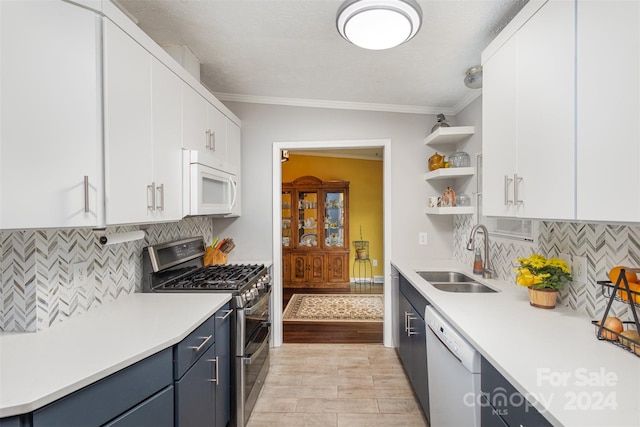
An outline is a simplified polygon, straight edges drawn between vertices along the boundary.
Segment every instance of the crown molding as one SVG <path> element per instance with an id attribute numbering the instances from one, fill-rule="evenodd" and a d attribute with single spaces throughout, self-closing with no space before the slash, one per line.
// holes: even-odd
<path id="1" fill-rule="evenodd" d="M 420 114 L 435 115 L 441 113 L 448 115 L 454 115 L 455 108 L 433 107 L 392 104 L 367 103 L 323 100 L 273 97 L 235 94 L 213 92 L 214 96 L 222 101 L 264 104 L 301 107 L 320 108 L 351 110 L 373 111 L 412 114 Z"/>
<path id="2" fill-rule="evenodd" d="M 475 89 L 466 94 L 452 109 L 452 115 L 456 115 L 469 105 L 480 96 L 482 95 L 482 89 Z"/>

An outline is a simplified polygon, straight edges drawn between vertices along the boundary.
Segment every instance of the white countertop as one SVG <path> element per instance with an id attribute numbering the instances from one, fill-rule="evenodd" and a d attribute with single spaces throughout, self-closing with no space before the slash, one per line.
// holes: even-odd
<path id="1" fill-rule="evenodd" d="M 0 417 L 28 413 L 179 342 L 232 298 L 231 294 L 187 293 L 168 293 L 164 294 L 134 293 L 105 304 L 51 328 L 34 333 L 0 333 Z"/>
<path id="2" fill-rule="evenodd" d="M 595 337 L 595 328 L 586 314 L 558 306 L 551 310 L 535 308 L 529 305 L 527 289 L 501 280 L 485 280 L 473 275 L 470 268 L 462 268 L 455 262 L 426 262 L 422 265 L 411 265 L 392 261 L 392 265 L 446 318 L 495 366 L 512 384 L 517 390 L 529 398 L 537 409 L 554 425 L 582 427 L 591 426 L 640 426 L 640 358 L 630 352 Z M 463 272 L 501 292 L 468 294 L 444 292 L 433 287 L 415 272 L 446 270 Z"/>

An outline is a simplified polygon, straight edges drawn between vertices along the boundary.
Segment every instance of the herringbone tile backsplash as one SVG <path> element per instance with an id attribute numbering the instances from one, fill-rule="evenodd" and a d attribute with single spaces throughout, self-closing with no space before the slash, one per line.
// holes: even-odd
<path id="1" fill-rule="evenodd" d="M 600 280 L 608 280 L 607 275 L 611 268 L 618 265 L 625 265 L 631 267 L 640 267 L 640 226 L 631 226 L 558 222 L 540 222 L 537 241 L 532 244 L 514 240 L 494 238 L 490 239 L 490 256 L 498 278 L 512 282 L 516 287 L 514 270 L 517 258 L 526 257 L 535 252 L 550 257 L 557 257 L 560 253 L 587 258 L 588 268 L 588 279 L 586 283 L 573 282 L 560 293 L 560 303 L 573 309 L 585 312 L 589 317 L 598 318 L 603 314 L 608 302 L 600 286 L 596 282 Z M 457 215 L 454 220 L 454 258 L 470 266 L 473 261 L 473 253 L 464 249 L 473 225 L 471 215 Z M 613 314 L 627 320 L 632 320 L 632 314 L 628 305 L 622 303 L 614 302 L 612 306 Z"/>
<path id="2" fill-rule="evenodd" d="M 42 330 L 76 315 L 81 314 L 104 303 L 135 291 L 141 280 L 141 253 L 144 246 L 186 237 L 201 236 L 208 242 L 212 242 L 212 218 L 194 217 L 177 222 L 150 225 L 146 230 L 146 239 L 102 247 L 92 229 L 71 229 L 8 231 L 0 231 L 0 330 L 17 332 Z M 73 264 L 86 261 L 88 265 L 88 285 L 80 288 L 73 287 Z M 137 226 L 107 227 L 107 233 L 127 232 L 137 230 Z"/>

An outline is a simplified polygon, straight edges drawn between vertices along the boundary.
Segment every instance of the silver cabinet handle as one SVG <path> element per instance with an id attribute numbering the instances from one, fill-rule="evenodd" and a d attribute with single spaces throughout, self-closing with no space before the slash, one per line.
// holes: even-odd
<path id="1" fill-rule="evenodd" d="M 233 310 L 225 310 L 226 312 L 224 316 L 220 317 L 215 317 L 218 319 L 222 320 L 226 320 L 233 312 Z"/>
<path id="2" fill-rule="evenodd" d="M 205 143 L 205 148 L 208 149 L 210 148 L 210 138 L 211 130 L 207 129 L 205 132 L 206 136 Z"/>
<path id="3" fill-rule="evenodd" d="M 504 205 L 510 205 L 514 201 L 509 199 L 508 195 L 509 191 L 509 183 L 513 181 L 508 175 L 504 175 Z"/>
<path id="4" fill-rule="evenodd" d="M 413 332 L 413 328 L 411 325 L 411 320 L 416 320 L 417 318 L 418 317 L 413 317 L 412 314 L 408 314 L 407 318 L 408 320 L 407 325 L 408 323 L 407 334 L 408 336 L 412 336 L 417 334 L 414 330 Z"/>
<path id="5" fill-rule="evenodd" d="M 405 332 L 408 332 L 408 327 L 409 329 L 408 323 L 408 319 L 409 313 L 405 311 L 404 314 L 404 326 Z"/>
<path id="6" fill-rule="evenodd" d="M 514 173 L 514 180 L 513 178 L 514 184 L 514 204 L 517 205 L 523 203 L 523 200 L 520 200 L 518 196 L 518 183 L 522 181 L 523 179 L 522 177 L 518 177 L 518 175 Z"/>
<path id="7" fill-rule="evenodd" d="M 89 178 L 88 176 L 84 176 L 84 212 L 86 213 L 90 212 L 89 199 Z"/>
<path id="8" fill-rule="evenodd" d="M 215 131 L 210 131 L 211 146 L 210 147 L 212 150 L 213 151 L 215 152 L 216 148 L 216 142 L 215 135 Z"/>
<path id="9" fill-rule="evenodd" d="M 209 379 L 209 381 L 214 383 L 217 385 L 219 385 L 219 358 L 217 357 L 214 359 L 208 359 L 209 362 L 214 362 L 215 364 L 215 379 Z"/>
<path id="10" fill-rule="evenodd" d="M 197 352 L 214 336 L 210 335 L 207 337 L 200 337 L 204 339 L 204 341 L 198 346 L 190 346 L 189 348 L 193 349 Z"/>
<path id="11" fill-rule="evenodd" d="M 151 193 L 151 201 L 150 205 L 148 202 L 147 208 L 151 210 L 155 210 L 155 182 L 152 182 L 151 184 L 147 186 L 147 191 Z"/>
<path id="12" fill-rule="evenodd" d="M 155 188 L 158 193 L 158 199 L 160 202 L 156 204 L 156 209 L 160 210 L 161 212 L 164 208 L 164 184 L 161 184 Z M 155 204 L 156 200 L 154 200 Z"/>

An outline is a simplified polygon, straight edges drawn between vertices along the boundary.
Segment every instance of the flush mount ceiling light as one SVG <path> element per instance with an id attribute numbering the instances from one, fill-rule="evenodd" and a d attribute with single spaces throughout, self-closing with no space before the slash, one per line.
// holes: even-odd
<path id="1" fill-rule="evenodd" d="M 346 0 L 339 8 L 336 21 L 338 31 L 345 39 L 362 48 L 373 50 L 382 50 L 397 46 L 411 39 L 418 31 L 421 25 L 422 13 L 421 8 L 415 0 Z"/>
<path id="2" fill-rule="evenodd" d="M 478 89 L 482 87 L 482 66 L 478 65 L 470 68 L 467 70 L 464 82 L 467 87 L 473 89 Z"/>

